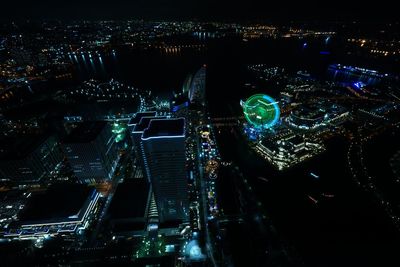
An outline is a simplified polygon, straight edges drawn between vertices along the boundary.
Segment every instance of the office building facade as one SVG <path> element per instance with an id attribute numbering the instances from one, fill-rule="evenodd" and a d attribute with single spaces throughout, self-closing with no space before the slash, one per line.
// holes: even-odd
<path id="1" fill-rule="evenodd" d="M 84 183 L 96 183 L 105 181 L 111 179 L 117 163 L 119 155 L 119 146 L 116 141 L 116 137 L 112 132 L 112 128 L 109 123 L 102 121 L 98 121 L 94 122 L 85 122 L 83 123 L 75 129 L 67 136 L 62 145 L 64 153 L 74 173 L 79 180 Z"/>
<path id="2" fill-rule="evenodd" d="M 142 145 L 141 147 L 142 140 L 141 140 L 143 133 L 148 127 L 151 120 L 156 119 L 166 119 L 166 117 L 164 116 L 150 116 L 146 117 L 141 118 L 139 123 L 136 124 L 132 132 L 131 131 L 132 144 L 134 152 L 135 153 L 137 162 L 143 172 L 144 175 L 150 183 L 150 178 L 147 174 L 145 170 L 144 159 L 143 161 Z"/>
<path id="3" fill-rule="evenodd" d="M 29 185 L 40 184 L 43 179 L 51 173 L 62 160 L 63 158 L 57 138 L 54 136 L 43 136 L 39 137 L 33 137 L 25 142 L 19 142 L 22 140 L 6 141 L 8 140 L 3 141 L 6 148 L 2 148 L 2 153 L 0 161 L 0 179 L 3 181 L 9 181 L 16 185 Z"/>
<path id="4" fill-rule="evenodd" d="M 151 183 L 155 198 L 160 222 L 179 221 L 186 221 L 188 218 L 188 188 L 186 168 L 185 147 L 185 119 L 181 118 L 177 119 L 155 119 L 150 120 L 148 127 L 143 132 L 141 139 L 141 145 L 143 156 L 143 160 L 146 173 Z"/>

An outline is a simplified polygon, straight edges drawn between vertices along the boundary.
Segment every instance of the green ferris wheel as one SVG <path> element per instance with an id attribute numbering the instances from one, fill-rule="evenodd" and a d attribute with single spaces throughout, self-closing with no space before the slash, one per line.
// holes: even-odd
<path id="1" fill-rule="evenodd" d="M 257 128 L 270 128 L 274 126 L 279 120 L 280 114 L 280 110 L 278 104 L 274 99 L 267 95 L 261 94 L 255 94 L 247 99 L 243 104 L 244 115 L 249 124 Z"/>

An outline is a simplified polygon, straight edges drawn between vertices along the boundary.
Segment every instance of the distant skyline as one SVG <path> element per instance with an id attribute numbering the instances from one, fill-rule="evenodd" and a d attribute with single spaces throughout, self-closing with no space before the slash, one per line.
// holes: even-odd
<path id="1" fill-rule="evenodd" d="M 3 20 L 24 19 L 133 19 L 137 18 L 152 19 L 172 19 L 185 20 L 189 19 L 208 20 L 230 20 L 237 21 L 260 20 L 319 20 L 323 21 L 342 20 L 354 20 L 375 21 L 398 20 L 397 9 L 389 0 L 377 1 L 371 4 L 366 1 L 359 3 L 342 0 L 332 1 L 292 1 L 244 0 L 240 2 L 225 0 L 135 0 L 131 1 L 121 0 L 80 0 L 52 0 L 21 0 L 19 1 L 9 1 L 2 3 L 1 16 Z"/>

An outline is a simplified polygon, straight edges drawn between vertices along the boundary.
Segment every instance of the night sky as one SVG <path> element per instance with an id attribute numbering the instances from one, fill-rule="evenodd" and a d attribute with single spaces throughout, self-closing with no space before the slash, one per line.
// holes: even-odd
<path id="1" fill-rule="evenodd" d="M 264 0 L 244 0 L 240 2 L 232 0 L 117 0 L 25 0 L 1 1 L 1 17 L 6 20 L 31 18 L 38 19 L 128 19 L 136 18 L 153 19 L 176 19 L 184 20 L 188 19 L 211 20 L 228 20 L 237 21 L 266 19 L 277 20 L 299 19 L 318 20 L 358 20 L 371 21 L 394 20 L 398 18 L 394 4 L 387 0 L 375 1 L 371 5 L 367 0 L 362 3 L 342 0 L 330 1 L 298 1 L 278 0 L 274 1 Z"/>

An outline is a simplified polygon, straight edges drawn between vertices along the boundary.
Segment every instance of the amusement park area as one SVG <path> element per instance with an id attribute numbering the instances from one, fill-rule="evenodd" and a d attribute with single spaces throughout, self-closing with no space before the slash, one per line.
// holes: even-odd
<path id="1" fill-rule="evenodd" d="M 279 240 L 282 247 L 281 251 L 297 266 L 297 254 L 303 254 L 305 250 L 322 253 L 317 260 L 314 252 L 302 257 L 309 262 L 327 262 L 327 257 L 333 261 L 340 254 L 342 259 L 347 259 L 347 251 L 352 249 L 356 235 L 336 237 L 336 224 L 339 219 L 344 225 L 342 231 L 348 234 L 348 228 L 367 223 L 371 229 L 379 229 L 381 234 L 376 239 L 382 242 L 389 240 L 394 228 L 398 229 L 400 214 L 398 207 L 399 199 L 390 188 L 398 188 L 396 165 L 398 142 L 394 141 L 399 132 L 399 108 L 397 79 L 395 75 L 368 69 L 337 64 L 330 65 L 322 76 L 309 71 L 286 70 L 266 64 L 249 65 L 237 87 L 237 92 L 227 106 L 217 112 L 227 112 L 226 117 L 216 117 L 212 119 L 223 163 L 236 167 L 243 176 L 241 185 L 231 173 L 230 178 L 241 192 L 237 198 L 242 199 L 249 187 L 264 211 L 260 217 L 266 225 L 273 223 L 269 230 L 268 239 L 273 238 L 274 229 L 285 236 Z M 390 249 L 388 244 L 383 252 L 372 245 L 373 241 L 367 238 L 362 238 L 365 245 L 359 246 L 354 257 L 367 251 L 385 253 Z M 377 226 L 377 219 L 368 222 L 369 214 L 384 209 L 389 227 Z M 330 241 L 343 242 L 342 237 L 349 243 L 339 249 Z M 220 200 L 220 213 L 228 213 L 227 204 Z M 229 183 L 219 193 L 228 191 Z M 252 209 L 238 206 L 246 212 Z M 367 208 L 362 208 L 366 202 L 371 203 Z M 362 229 L 358 234 L 370 231 Z M 220 181 L 225 179 L 221 174 Z M 382 179 L 382 171 L 386 178 Z M 230 197 L 235 200 L 234 193 Z"/>
<path id="2" fill-rule="evenodd" d="M 399 106 L 395 98 L 390 99 L 390 94 L 382 91 L 384 86 L 395 78 L 387 74 L 381 74 L 373 70 L 360 69 L 355 67 L 343 66 L 339 64 L 329 66 L 327 77 L 334 73 L 334 78 L 323 80 L 315 78 L 305 71 L 300 71 L 290 74 L 280 67 L 268 67 L 264 64 L 248 66 L 248 70 L 258 77 L 254 83 L 261 81 L 263 85 L 246 84 L 244 88 L 274 88 L 261 90 L 245 99 L 240 101 L 244 116 L 241 120 L 243 131 L 253 150 L 279 170 L 290 168 L 297 164 L 320 154 L 326 150 L 325 141 L 333 137 L 341 136 L 351 140 L 354 136 L 354 124 L 360 124 L 359 117 L 364 119 L 359 130 L 371 134 L 378 128 L 383 128 L 394 123 L 391 119 L 393 112 L 397 110 Z M 274 94 L 274 98 L 264 93 L 270 92 Z M 366 101 L 369 105 L 363 105 Z M 278 87 L 279 93 L 275 92 Z M 286 83 L 282 84 L 283 79 Z"/>

